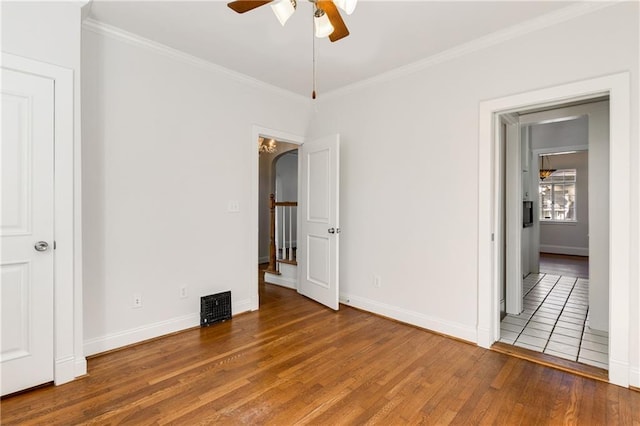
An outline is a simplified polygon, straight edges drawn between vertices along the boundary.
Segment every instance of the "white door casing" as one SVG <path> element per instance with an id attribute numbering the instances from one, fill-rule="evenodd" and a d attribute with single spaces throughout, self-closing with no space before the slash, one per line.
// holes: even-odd
<path id="1" fill-rule="evenodd" d="M 494 135 L 495 115 L 506 112 L 520 111 L 533 106 L 556 106 L 571 101 L 599 98 L 608 94 L 610 98 L 610 169 L 609 240 L 610 244 L 609 259 L 609 382 L 625 387 L 630 384 L 630 352 L 631 330 L 629 302 L 630 292 L 630 199 L 630 125 L 631 121 L 630 106 L 630 73 L 624 72 L 545 88 L 481 102 L 479 110 L 478 213 L 478 313 L 477 344 L 488 349 L 499 337 L 500 321 L 498 305 L 499 285 L 496 272 L 497 264 L 491 236 L 496 226 L 496 219 L 494 202 L 496 153 Z"/>
<path id="2" fill-rule="evenodd" d="M 505 297 L 507 314 L 519 315 L 523 309 L 522 267 L 521 260 L 522 242 L 522 180 L 521 157 L 520 128 L 517 116 L 510 114 L 502 114 L 501 119 L 506 121 L 506 138 L 505 142 L 506 162 L 506 194 L 504 194 L 506 205 L 506 244 L 506 293 Z"/>
<path id="3" fill-rule="evenodd" d="M 299 235 L 298 239 L 299 289 L 300 293 L 334 310 L 339 310 L 339 144 L 339 135 L 335 134 L 304 143 L 300 150 L 301 167 L 299 191 Z"/>
<path id="4" fill-rule="evenodd" d="M 2 373 L 1 391 L 3 395 L 54 380 L 53 288 L 54 266 L 53 240 L 54 236 L 54 88 L 52 79 L 2 69 L 2 147 L 1 151 L 2 175 L 2 214 L 0 224 L 1 246 L 2 328 L 0 358 Z M 41 240 L 50 246 L 44 251 L 36 251 L 34 246 Z"/>

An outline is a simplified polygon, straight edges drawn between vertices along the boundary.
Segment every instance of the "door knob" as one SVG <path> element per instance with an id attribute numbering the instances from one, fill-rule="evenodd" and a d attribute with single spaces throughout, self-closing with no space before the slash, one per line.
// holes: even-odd
<path id="1" fill-rule="evenodd" d="M 329 228 L 328 231 L 328 233 L 333 234 L 335 234 L 336 230 L 335 232 L 335 228 Z"/>
<path id="2" fill-rule="evenodd" d="M 49 246 L 47 242 L 43 241 L 38 241 L 34 246 L 35 250 L 38 251 L 43 252 L 47 250 Z"/>

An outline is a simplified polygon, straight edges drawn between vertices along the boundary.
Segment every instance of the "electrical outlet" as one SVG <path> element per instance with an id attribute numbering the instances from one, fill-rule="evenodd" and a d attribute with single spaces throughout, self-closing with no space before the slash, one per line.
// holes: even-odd
<path id="1" fill-rule="evenodd" d="M 187 298 L 187 287 L 188 286 L 184 285 L 180 287 L 180 298 Z"/>
<path id="2" fill-rule="evenodd" d="M 139 293 L 134 293 L 133 296 L 133 308 L 141 308 L 142 306 L 142 301 L 141 294 Z"/>
<path id="3" fill-rule="evenodd" d="M 230 212 L 236 213 L 240 211 L 240 205 L 238 200 L 229 200 L 228 202 L 228 206 L 227 211 Z"/>
<path id="4" fill-rule="evenodd" d="M 379 288 L 381 288 L 381 277 L 377 275 L 375 275 L 374 278 L 374 287 Z"/>

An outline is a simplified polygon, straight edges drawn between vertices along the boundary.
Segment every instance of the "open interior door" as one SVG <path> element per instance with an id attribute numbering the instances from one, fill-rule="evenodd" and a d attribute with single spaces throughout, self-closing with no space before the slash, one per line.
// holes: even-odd
<path id="1" fill-rule="evenodd" d="M 0 72 L 1 86 L 1 100 L 2 142 L 0 146 L 1 173 L 0 258 L 0 369 L 2 373 L 0 388 L 3 396 L 54 380 L 54 310 L 53 306 L 54 286 L 54 185 L 54 83 L 50 79 L 3 68 Z"/>
<path id="2" fill-rule="evenodd" d="M 334 310 L 339 309 L 339 198 L 339 136 L 337 134 L 306 142 L 301 147 L 300 163 L 301 177 L 299 188 L 299 220 L 300 228 L 298 250 L 299 292 L 304 295 Z"/>

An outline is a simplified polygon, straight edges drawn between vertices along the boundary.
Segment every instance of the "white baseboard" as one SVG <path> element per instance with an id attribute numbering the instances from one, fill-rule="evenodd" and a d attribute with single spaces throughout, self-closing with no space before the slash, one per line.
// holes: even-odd
<path id="1" fill-rule="evenodd" d="M 297 280 L 283 275 L 277 275 L 269 273 L 265 273 L 264 279 L 267 283 L 279 285 L 288 288 L 293 289 L 297 289 Z"/>
<path id="2" fill-rule="evenodd" d="M 145 325 L 138 327 L 86 340 L 84 343 L 84 353 L 87 356 L 111 350 L 168 334 L 198 326 L 200 323 L 200 314 L 197 312 L 159 322 Z M 232 298 L 232 311 L 234 315 L 252 310 L 252 306 L 251 299 L 242 300 L 234 302 Z"/>
<path id="3" fill-rule="evenodd" d="M 616 360 L 609 358 L 609 382 L 616 385 L 627 388 L 629 386 L 630 382 L 631 371 L 627 362 L 620 362 Z"/>
<path id="4" fill-rule="evenodd" d="M 81 357 L 83 358 L 76 358 L 75 363 L 75 377 L 78 377 L 83 376 L 87 374 L 87 362 L 85 357 Z"/>
<path id="5" fill-rule="evenodd" d="M 76 365 L 74 356 L 69 356 L 55 360 L 54 369 L 54 382 L 56 386 L 59 385 L 70 382 L 76 378 L 75 365 Z"/>
<path id="6" fill-rule="evenodd" d="M 640 388 L 640 367 L 636 368 L 631 368 L 630 371 L 630 385 L 636 387 L 636 388 Z"/>
<path id="7" fill-rule="evenodd" d="M 477 334 L 477 345 L 483 348 L 488 349 L 492 346 L 495 341 L 492 337 L 490 330 L 478 327 Z"/>
<path id="8" fill-rule="evenodd" d="M 580 256 L 589 256 L 589 250 L 588 248 L 568 246 L 548 245 L 542 245 L 541 243 L 539 250 L 544 253 L 559 254 L 571 255 Z"/>
<path id="9" fill-rule="evenodd" d="M 407 310 L 361 297 L 345 294 L 341 294 L 340 299 L 341 303 L 361 309 L 390 318 L 409 324 L 471 342 L 475 344 L 478 342 L 478 331 L 473 327 L 469 327 L 461 324 L 432 317 L 416 312 Z"/>
<path id="10" fill-rule="evenodd" d="M 232 314 L 235 315 L 242 313 L 247 312 L 254 310 L 253 308 L 253 304 L 251 299 L 246 299 L 235 302 L 234 302 L 232 298 Z"/>

